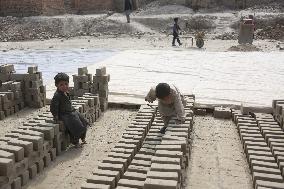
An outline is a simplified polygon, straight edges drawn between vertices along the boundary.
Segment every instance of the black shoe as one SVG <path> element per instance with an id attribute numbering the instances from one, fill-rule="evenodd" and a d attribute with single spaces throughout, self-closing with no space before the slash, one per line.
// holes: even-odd
<path id="1" fill-rule="evenodd" d="M 183 44 L 181 43 L 178 45 L 181 46 Z"/>
<path id="2" fill-rule="evenodd" d="M 177 45 L 173 44 L 171 45 L 174 47 Z"/>
<path id="3" fill-rule="evenodd" d="M 165 134 L 166 130 L 166 129 L 165 125 L 164 127 L 160 129 L 160 133 L 163 134 Z"/>

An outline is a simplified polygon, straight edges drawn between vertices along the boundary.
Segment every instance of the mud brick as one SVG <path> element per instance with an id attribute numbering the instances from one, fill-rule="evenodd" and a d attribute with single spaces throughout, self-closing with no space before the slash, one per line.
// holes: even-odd
<path id="1" fill-rule="evenodd" d="M 17 129 L 17 130 L 10 131 L 13 133 L 17 133 L 25 135 L 34 136 L 42 137 L 43 139 L 44 135 L 44 134 L 40 132 L 36 131 L 28 130 L 21 129 Z"/>
<path id="2" fill-rule="evenodd" d="M 177 189 L 178 187 L 178 182 L 174 180 L 157 179 L 147 178 L 144 185 L 144 189 L 155 189 L 159 188 L 164 189 Z"/>
<path id="3" fill-rule="evenodd" d="M 156 141 L 161 142 L 162 138 L 163 137 L 151 136 L 147 136 L 145 139 L 145 141 Z M 152 133 L 151 132 L 151 134 L 152 134 Z"/>
<path id="4" fill-rule="evenodd" d="M 131 163 L 131 165 L 139 166 L 150 167 L 151 165 L 151 161 L 147 161 L 143 160 L 135 159 L 135 156 Z"/>
<path id="5" fill-rule="evenodd" d="M 157 150 L 161 150 L 176 151 L 181 151 L 185 154 L 186 152 L 187 151 L 182 151 L 182 148 L 181 145 L 157 145 L 156 148 Z"/>
<path id="6" fill-rule="evenodd" d="M 127 159 L 119 158 L 107 157 L 101 162 L 105 163 L 118 164 L 122 164 L 124 165 L 124 169 L 126 169 L 128 165 L 128 163 Z"/>
<path id="7" fill-rule="evenodd" d="M 81 189 L 97 189 L 95 188 L 104 189 L 111 189 L 111 186 L 109 185 L 100 184 L 88 183 L 83 183 L 81 187 Z"/>
<path id="8" fill-rule="evenodd" d="M 133 188 L 143 189 L 144 183 L 144 181 L 136 180 L 130 180 L 126 179 L 122 178 L 124 179 L 120 179 L 118 183 L 118 186 L 123 186 Z"/>
<path id="9" fill-rule="evenodd" d="M 261 173 L 257 172 L 252 172 L 253 178 L 254 183 L 257 180 L 262 180 L 266 181 L 283 183 L 283 179 L 281 175 L 279 173 L 278 175 L 276 174 Z"/>
<path id="10" fill-rule="evenodd" d="M 131 154 L 119 153 L 114 152 L 110 152 L 108 155 L 109 157 L 118 158 L 126 159 L 128 163 L 129 165 L 130 163 L 132 158 Z"/>
<path id="11" fill-rule="evenodd" d="M 105 170 L 97 169 L 99 170 L 96 170 L 92 173 L 95 175 L 103 176 L 114 177 L 115 179 L 115 183 L 117 183 L 120 178 L 120 173 L 119 171 L 115 171 Z"/>
<path id="12" fill-rule="evenodd" d="M 284 146 L 283 142 L 271 142 L 269 143 L 270 147 L 284 147 Z"/>
<path id="13" fill-rule="evenodd" d="M 281 175 L 281 173 L 279 169 L 274 168 L 270 168 L 258 166 L 252 166 L 251 171 L 252 169 L 252 172 L 264 173 L 269 174 Z"/>
<path id="14" fill-rule="evenodd" d="M 50 153 L 48 153 L 44 156 L 43 160 L 44 162 L 44 166 L 47 167 L 50 165 L 51 161 L 51 157 Z"/>
<path id="15" fill-rule="evenodd" d="M 283 183 L 275 182 L 260 180 L 256 180 L 255 183 L 255 188 L 257 189 L 261 187 L 264 187 L 276 189 L 284 189 L 284 183 L 282 182 Z"/>
<path id="16" fill-rule="evenodd" d="M 127 171 L 132 172 L 134 172 L 146 174 L 150 169 L 150 167 L 141 166 L 133 165 L 132 164 L 128 167 Z"/>
<path id="17" fill-rule="evenodd" d="M 102 76 L 106 75 L 106 67 L 101 67 L 97 69 L 96 70 L 96 76 Z"/>
<path id="18" fill-rule="evenodd" d="M 163 157 L 176 158 L 182 159 L 183 153 L 179 151 L 173 151 L 161 150 L 157 150 L 155 156 L 159 157 Z"/>
<path id="19" fill-rule="evenodd" d="M 78 75 L 80 76 L 87 75 L 88 74 L 88 70 L 87 67 L 81 67 L 83 68 L 78 68 Z"/>
<path id="20" fill-rule="evenodd" d="M 271 163 L 275 162 L 275 159 L 272 155 L 271 153 L 271 156 L 267 156 L 255 155 L 247 155 L 247 157 L 250 163 L 251 161 L 252 160 L 262 161 L 269 162 L 273 162 Z"/>
<path id="21" fill-rule="evenodd" d="M 264 156 L 271 157 L 272 153 L 270 151 L 266 151 L 252 150 L 247 150 L 247 154 L 250 155 L 255 155 Z"/>
<path id="22" fill-rule="evenodd" d="M 251 145 L 247 145 L 245 148 L 246 153 L 247 151 L 247 150 L 262 151 L 271 152 L 270 148 L 266 146 L 259 146 Z"/>
<path id="23" fill-rule="evenodd" d="M 141 144 L 140 140 L 128 139 L 126 139 L 122 138 L 119 142 L 119 143 L 132 144 L 136 145 L 136 146 L 140 147 Z"/>
<path id="24" fill-rule="evenodd" d="M 150 161 L 152 159 L 152 155 L 136 154 L 135 157 L 135 159 L 140 160 Z"/>
<path id="25" fill-rule="evenodd" d="M 152 163 L 166 164 L 170 164 L 181 165 L 181 159 L 179 158 L 175 158 L 161 157 L 153 156 L 151 160 Z"/>
<path id="26" fill-rule="evenodd" d="M 130 149 L 134 149 L 134 153 L 138 152 L 136 151 L 138 150 L 136 145 L 132 144 L 131 144 L 120 143 L 116 144 L 115 148 L 119 148 Z"/>
<path id="27" fill-rule="evenodd" d="M 167 131 L 166 129 L 166 135 L 175 136 L 182 137 L 187 139 L 188 137 L 188 133 L 186 132 L 175 132 Z"/>
<path id="28" fill-rule="evenodd" d="M 1 150 L 0 151 L 0 158 L 5 158 L 10 159 L 14 162 L 13 163 L 15 162 L 15 157 L 13 153 L 7 151 Z"/>
<path id="29" fill-rule="evenodd" d="M 283 136 L 284 139 L 284 132 L 282 130 L 278 131 L 274 130 L 263 130 L 262 132 L 264 135 L 265 136 L 268 134 L 276 135 L 280 135 Z"/>
<path id="30" fill-rule="evenodd" d="M 100 163 L 98 166 L 98 168 L 104 170 L 119 171 L 120 173 L 121 176 L 124 172 L 124 168 L 123 164 L 118 164 L 104 163 Z"/>
<path id="31" fill-rule="evenodd" d="M 241 135 L 245 133 L 250 134 L 260 134 L 260 130 L 254 129 L 256 130 L 249 130 L 243 129 L 239 129 L 239 132 Z"/>
<path id="32" fill-rule="evenodd" d="M 37 136 L 24 135 L 20 135 L 19 138 L 21 140 L 28 141 L 33 143 L 33 147 L 35 151 L 42 151 L 43 149 L 43 141 L 44 143 L 43 137 Z"/>
<path id="33" fill-rule="evenodd" d="M 179 182 L 179 180 L 178 173 L 176 172 L 161 172 L 153 171 L 149 171 L 147 174 L 147 178 L 157 179 L 170 180 L 174 180 Z"/>
<path id="34" fill-rule="evenodd" d="M 216 107 L 214 109 L 214 118 L 218 118 L 229 119 L 231 118 L 231 112 L 230 108 Z"/>
<path id="35" fill-rule="evenodd" d="M 37 173 L 37 165 L 35 164 L 33 165 L 30 167 L 29 167 L 28 171 L 29 169 L 29 173 L 30 179 L 34 179 L 36 177 Z"/>
<path id="36" fill-rule="evenodd" d="M 19 133 L 8 133 L 4 135 L 6 136 L 4 137 L 14 138 L 18 138 L 22 135 Z"/>
<path id="37" fill-rule="evenodd" d="M 73 79 L 74 83 L 77 82 L 83 82 L 84 83 L 89 81 L 89 77 L 85 75 L 81 76 L 75 75 L 73 75 Z"/>
<path id="38" fill-rule="evenodd" d="M 244 144 L 245 148 L 249 145 L 254 146 L 258 146 L 267 147 L 267 144 L 264 142 L 260 142 L 248 141 L 244 141 Z"/>
<path id="39" fill-rule="evenodd" d="M 265 135 L 265 139 L 267 142 L 269 138 L 282 139 L 284 140 L 284 135 L 279 135 L 271 134 L 267 134 Z"/>
<path id="40" fill-rule="evenodd" d="M 156 154 L 155 153 L 155 150 L 142 147 L 139 152 L 139 154 L 152 155 Z"/>
<path id="41" fill-rule="evenodd" d="M 18 178 L 14 179 L 14 182 L 13 180 L 11 187 L 12 185 L 12 189 L 21 189 L 22 187 L 21 186 L 22 180 L 21 182 L 21 177 L 16 177 Z"/>
<path id="42" fill-rule="evenodd" d="M 258 166 L 272 168 L 278 168 L 278 166 L 276 162 L 271 163 L 273 162 L 258 161 L 256 160 L 251 160 L 251 166 Z"/>
<path id="43" fill-rule="evenodd" d="M 272 146 L 271 148 L 272 152 L 275 151 L 284 152 L 284 147 L 276 146 Z M 284 143 L 282 143 L 283 144 L 284 146 Z"/>
<path id="44" fill-rule="evenodd" d="M 41 173 L 43 171 L 44 167 L 44 161 L 45 160 L 41 159 L 37 162 L 36 163 L 38 173 Z"/>
<path id="45" fill-rule="evenodd" d="M 16 163 L 17 162 L 20 161 L 24 159 L 24 149 L 23 147 L 10 145 L 4 144 L 0 144 L 0 150 L 3 150 L 14 154 L 15 158 Z"/>
<path id="46" fill-rule="evenodd" d="M 241 139 L 244 141 L 248 141 L 261 142 L 265 142 L 264 138 L 260 137 L 244 137 L 242 134 Z"/>
<path id="47" fill-rule="evenodd" d="M 25 157 L 28 157 L 33 151 L 33 143 L 28 141 L 25 141 L 16 139 L 12 139 L 7 142 L 10 145 L 19 146 L 24 148 L 24 153 Z"/>
<path id="48" fill-rule="evenodd" d="M 4 158 L 0 158 L 0 176 L 9 176 L 13 173 L 14 163 L 12 159 Z"/>
<path id="49" fill-rule="evenodd" d="M 180 179 L 181 177 L 181 169 L 182 169 L 180 165 L 172 164 L 164 164 L 152 163 L 151 165 L 151 169 L 150 169 L 151 171 L 166 172 L 177 172 L 179 176 Z"/>
<path id="50" fill-rule="evenodd" d="M 146 174 L 142 173 L 130 172 L 128 171 L 124 173 L 123 178 L 124 179 L 132 180 L 145 181 L 146 179 Z"/>
<path id="51" fill-rule="evenodd" d="M 115 177 L 103 176 L 95 175 L 91 175 L 93 176 L 89 176 L 87 179 L 87 183 L 101 184 L 108 185 L 112 188 L 115 188 Z"/>
<path id="52" fill-rule="evenodd" d="M 20 184 L 23 186 L 27 184 L 29 180 L 29 172 L 30 171 L 26 170 L 20 175 L 22 183 Z"/>

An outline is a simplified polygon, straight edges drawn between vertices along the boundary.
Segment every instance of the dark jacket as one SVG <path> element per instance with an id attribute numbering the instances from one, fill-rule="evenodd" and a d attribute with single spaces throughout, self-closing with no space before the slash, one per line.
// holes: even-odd
<path id="1" fill-rule="evenodd" d="M 132 4 L 131 0 L 125 0 L 125 11 L 130 10 L 132 10 Z"/>
<path id="2" fill-rule="evenodd" d="M 75 110 L 73 106 L 72 106 L 69 94 L 66 95 L 62 92 L 57 90 L 54 95 L 51 101 L 50 110 L 55 119 L 60 119 L 62 115 L 76 111 Z"/>
<path id="3" fill-rule="evenodd" d="M 174 36 L 178 36 L 179 34 L 179 30 L 181 30 L 181 29 L 177 23 L 175 23 L 173 27 L 173 34 Z"/>

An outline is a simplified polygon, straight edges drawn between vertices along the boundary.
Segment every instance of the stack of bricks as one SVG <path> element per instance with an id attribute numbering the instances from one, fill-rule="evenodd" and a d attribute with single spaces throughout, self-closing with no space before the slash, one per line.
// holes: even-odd
<path id="1" fill-rule="evenodd" d="M 189 137 L 193 122 L 193 108 L 194 96 L 187 96 L 188 103 L 185 108 L 187 116 L 185 124 L 177 124 L 172 120 L 168 126 L 166 133 L 164 135 L 158 132 L 164 126 L 162 120 L 158 113 L 156 113 L 156 108 L 152 108 L 142 105 L 136 117 L 131 124 L 126 130 L 116 147 L 114 148 L 93 173 L 82 186 L 81 189 L 108 188 L 110 189 L 115 188 L 119 189 L 126 188 L 174 188 L 180 188 L 183 176 L 183 169 L 185 169 L 188 163 L 189 151 Z"/>
<path id="2" fill-rule="evenodd" d="M 258 189 L 263 188 L 284 188 L 283 171 L 283 156 L 280 155 L 284 153 L 282 148 L 284 139 L 284 134 L 281 130 L 278 124 L 273 119 L 272 115 L 266 114 L 258 114 L 254 113 L 253 116 L 249 115 L 242 115 L 241 110 L 232 110 L 232 118 L 237 126 L 242 144 L 251 170 L 254 188 Z"/>
<path id="3" fill-rule="evenodd" d="M 96 74 L 92 79 L 92 74 L 88 74 L 87 66 L 82 68 L 78 68 L 78 75 L 73 75 L 73 78 L 74 86 L 71 90 L 70 94 L 72 98 L 77 99 L 87 93 L 92 93 L 92 95 L 98 95 L 99 99 L 99 106 L 101 110 L 101 111 L 105 111 L 108 107 L 108 95 L 109 93 L 108 84 L 110 80 L 110 75 L 106 73 L 106 68 L 102 67 L 98 69 L 96 69 Z"/>
<path id="4" fill-rule="evenodd" d="M 219 107 L 215 107 L 214 110 L 213 114 L 214 118 L 229 119 L 231 119 L 231 109 L 229 108 Z"/>
<path id="5" fill-rule="evenodd" d="M 52 114 L 49 112 L 43 112 L 36 117 L 20 126 L 16 129 L 5 135 L 5 137 L 0 138 L 0 189 L 5 189 L 9 188 L 16 189 L 26 185 L 29 180 L 35 178 L 37 174 L 41 172 L 46 167 L 54 160 L 56 159 L 56 156 L 61 154 L 61 152 L 67 149 L 70 143 L 69 135 L 66 134 L 64 125 L 61 123 L 54 123 Z M 83 115 L 90 117 L 88 110 L 90 110 L 95 101 L 99 101 L 97 97 L 88 95 L 78 104 L 71 103 L 79 109 Z M 80 103 L 85 101 L 86 103 Z"/>
<path id="6" fill-rule="evenodd" d="M 80 97 L 84 95 L 86 93 L 90 93 L 92 88 L 92 74 L 88 74 L 87 66 L 82 68 L 78 68 L 78 75 L 73 75 L 74 88 L 73 89 L 73 95 L 76 97 Z"/>
<path id="7" fill-rule="evenodd" d="M 123 181 L 126 170 L 134 173 L 133 174 L 141 172 L 139 170 L 139 166 L 131 165 L 133 161 L 134 157 L 140 150 L 142 144 L 144 140 L 154 118 L 154 114 L 156 113 L 156 109 L 152 109 L 146 106 L 142 106 L 138 112 L 136 117 L 123 134 L 121 139 L 115 147 L 111 151 L 108 155 L 108 157 L 104 159 L 102 163 L 99 164 L 97 168 L 90 177 L 88 177 L 86 182 L 82 185 L 82 189 L 97 188 L 115 188 L 117 185 L 120 179 Z"/>
<path id="8" fill-rule="evenodd" d="M 98 94 L 100 99 L 101 110 L 104 111 L 107 109 L 108 105 L 108 95 L 109 93 L 108 84 L 110 80 L 110 75 L 106 73 L 106 67 L 102 67 L 98 69 L 96 69 L 96 74 L 93 79 L 93 86 L 92 91 L 94 94 Z"/>
<path id="9" fill-rule="evenodd" d="M 274 117 L 277 122 L 279 123 L 283 130 L 284 130 L 284 99 L 282 100 L 273 100 L 272 104 L 273 112 Z"/>
<path id="10" fill-rule="evenodd" d="M 0 120 L 2 120 L 6 117 L 15 113 L 16 113 L 23 108 L 24 108 L 24 105 L 23 94 L 21 90 L 21 83 L 19 82 L 7 81 L 9 82 L 0 83 Z"/>
<path id="11" fill-rule="evenodd" d="M 42 73 L 40 72 L 38 72 L 38 67 L 36 66 L 32 66 L 34 67 L 28 67 L 28 74 L 25 74 L 24 79 L 24 87 L 23 85 L 24 90 L 25 102 L 29 107 L 38 108 L 44 107 L 46 104 L 46 88 L 47 87 L 43 86 Z"/>
<path id="12" fill-rule="evenodd" d="M 74 108 L 86 118 L 89 122 L 90 123 L 92 123 L 98 120 L 101 115 L 99 97 L 90 93 L 85 93 L 82 97 L 78 97 L 76 100 L 72 100 L 72 104 Z"/>
<path id="13" fill-rule="evenodd" d="M 16 74 L 13 65 L 0 65 L 0 73 L 1 93 L 5 92 L 7 94 L 8 98 L 12 105 L 10 106 L 11 112 L 8 107 L 7 115 L 17 111 L 25 106 L 36 108 L 40 108 L 45 106 L 46 98 L 46 89 L 43 85 L 42 77 L 42 73 L 38 71 L 38 66 L 28 67 L 28 74 Z M 9 103 L 6 97 L 3 97 L 6 104 L 6 107 Z"/>

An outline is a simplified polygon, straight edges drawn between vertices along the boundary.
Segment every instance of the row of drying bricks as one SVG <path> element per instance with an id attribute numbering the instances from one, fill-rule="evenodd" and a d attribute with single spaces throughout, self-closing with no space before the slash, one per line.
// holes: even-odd
<path id="1" fill-rule="evenodd" d="M 232 115 L 233 119 L 237 126 L 244 149 L 250 168 L 252 175 L 253 184 L 255 189 L 274 188 L 280 189 L 284 189 L 284 182 L 283 178 L 284 174 L 284 131 L 280 127 L 271 114 L 260 114 L 255 113 L 252 115 L 242 115 L 240 111 L 233 110 Z"/>
<path id="2" fill-rule="evenodd" d="M 185 124 L 177 124 L 172 120 L 169 124 L 165 134 L 161 134 L 159 131 L 164 125 L 162 120 L 158 113 L 154 110 L 144 106 L 141 107 L 136 117 L 126 131 L 123 133 L 121 141 L 117 144 L 99 166 L 81 187 L 83 189 L 105 188 L 109 189 L 117 187 L 118 189 L 127 188 L 144 188 L 148 189 L 155 188 L 180 188 L 183 174 L 183 170 L 187 165 L 189 154 L 189 141 L 190 133 L 193 122 L 193 107 L 194 97 L 187 97 L 188 102 L 186 108 L 187 115 Z"/>
<path id="3" fill-rule="evenodd" d="M 26 185 L 30 178 L 32 179 L 46 167 L 60 154 L 62 150 L 66 150 L 70 143 L 70 138 L 65 132 L 65 128 L 63 124 L 54 124 L 53 117 L 50 112 L 43 112 L 36 117 L 14 130 L 8 133 L 3 137 L 0 138 L 0 189 L 18 189 Z M 76 106 L 83 106 L 82 99 L 76 103 Z M 90 102 L 90 99 L 86 101 Z"/>

